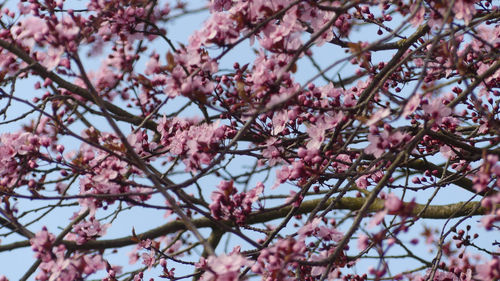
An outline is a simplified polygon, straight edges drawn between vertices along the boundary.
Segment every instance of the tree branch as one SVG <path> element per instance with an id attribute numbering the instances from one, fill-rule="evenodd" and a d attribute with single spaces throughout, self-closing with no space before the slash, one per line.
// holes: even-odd
<path id="1" fill-rule="evenodd" d="M 428 206 L 425 212 L 421 214 L 420 218 L 431 219 L 448 219 L 453 213 L 455 218 L 468 215 L 470 211 L 477 207 L 480 202 L 472 202 L 466 203 L 462 202 L 458 202 L 453 204 Z M 123 238 L 92 241 L 79 245 L 72 241 L 61 241 L 69 250 L 103 249 L 121 247 L 132 245 L 136 243 L 133 236 L 121 237 Z M 153 239 L 182 230 L 186 230 L 186 227 L 182 221 L 173 221 L 137 235 L 138 239 Z M 286 216 L 292 207 L 290 206 L 267 212 L 255 212 L 249 215 L 246 224 L 252 224 L 263 223 Z M 340 210 L 344 210 L 359 211 L 366 201 L 366 198 L 345 197 L 340 200 L 333 209 Z M 304 214 L 310 212 L 320 203 L 321 199 L 314 199 L 302 203 L 296 214 Z M 4 245 L 0 245 L 0 252 L 30 246 L 29 241 L 23 241 Z M 206 218 L 193 219 L 193 225 L 198 228 L 217 227 L 215 223 Z M 373 203 L 367 208 L 368 212 L 376 212 L 384 209 L 384 200 L 380 199 L 375 199 Z M 411 214 L 416 215 L 424 209 L 425 204 L 415 204 Z M 475 216 L 487 214 L 487 209 L 481 207 L 471 215 Z M 326 208 L 335 198 L 330 198 L 324 208 Z M 224 222 L 229 226 L 233 226 L 232 222 Z"/>

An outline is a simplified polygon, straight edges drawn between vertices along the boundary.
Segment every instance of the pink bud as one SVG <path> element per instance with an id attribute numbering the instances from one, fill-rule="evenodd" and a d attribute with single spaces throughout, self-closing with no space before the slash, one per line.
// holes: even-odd
<path id="1" fill-rule="evenodd" d="M 60 144 L 56 146 L 56 150 L 60 153 L 62 153 L 64 150 L 65 149 L 63 145 Z"/>

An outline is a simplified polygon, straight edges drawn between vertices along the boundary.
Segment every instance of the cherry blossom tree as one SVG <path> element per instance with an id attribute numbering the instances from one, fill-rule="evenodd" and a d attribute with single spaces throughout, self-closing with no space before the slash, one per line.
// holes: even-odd
<path id="1" fill-rule="evenodd" d="M 500 165 L 498 159 L 500 155 L 500 3 L 495 0 L 223 0 L 201 1 L 126 0 L 54 1 L 24 0 L 1 7 L 0 56 L 0 125 L 0 256 L 31 262 L 21 273 L 4 262 L 0 267 L 0 280 L 337 280 L 498 280 L 500 276 Z M 182 29 L 181 19 L 192 16 L 204 17 L 203 25 L 183 41 L 170 35 L 173 29 Z M 136 225 L 148 222 L 148 230 Z"/>

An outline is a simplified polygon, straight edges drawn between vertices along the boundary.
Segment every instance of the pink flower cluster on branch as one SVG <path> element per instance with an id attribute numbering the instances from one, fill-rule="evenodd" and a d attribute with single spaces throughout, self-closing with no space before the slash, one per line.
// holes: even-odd
<path id="1" fill-rule="evenodd" d="M 205 281 L 213 281 L 217 280 L 230 281 L 234 281 L 239 280 L 239 275 L 243 266 L 247 266 L 251 264 L 251 262 L 240 254 L 239 252 L 234 250 L 228 255 L 223 254 L 219 256 L 210 256 L 206 259 L 202 258 L 198 264 L 197 262 L 197 267 L 205 271 L 200 280 Z"/>
<path id="2" fill-rule="evenodd" d="M 55 240 L 55 236 L 44 227 L 34 238 L 30 240 L 31 246 L 35 253 L 35 257 L 41 260 L 39 273 L 36 277 L 36 280 L 44 281 L 47 280 L 59 280 L 63 281 L 76 280 L 86 277 L 106 267 L 106 263 L 101 256 L 102 255 L 97 254 L 71 253 L 67 255 L 65 245 L 54 245 Z"/>
<path id="3" fill-rule="evenodd" d="M 53 143 L 49 138 L 43 136 L 41 137 L 27 132 L 23 133 L 18 132 L 14 133 L 0 134 L 0 161 L 2 164 L 0 167 L 0 186 L 7 188 L 14 188 L 27 183 L 26 176 L 30 170 L 32 170 L 39 166 L 39 160 L 41 156 L 40 148 L 44 146 L 47 147 Z"/>
<path id="4" fill-rule="evenodd" d="M 223 181 L 217 186 L 218 190 L 213 192 L 211 195 L 212 202 L 209 207 L 212 215 L 215 219 L 234 220 L 237 224 L 242 225 L 245 223 L 246 218 L 251 212 L 253 203 L 259 200 L 259 195 L 264 191 L 264 185 L 259 182 L 256 187 L 247 192 L 238 193 L 233 181 Z"/>

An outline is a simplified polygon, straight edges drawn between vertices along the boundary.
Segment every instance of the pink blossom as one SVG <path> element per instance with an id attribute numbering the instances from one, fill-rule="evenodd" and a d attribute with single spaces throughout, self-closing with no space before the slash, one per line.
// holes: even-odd
<path id="1" fill-rule="evenodd" d="M 376 113 L 372 115 L 368 121 L 366 123 L 367 126 L 370 126 L 376 123 L 390 115 L 390 108 L 386 108 L 384 109 L 379 109 Z"/>
<path id="2" fill-rule="evenodd" d="M 310 24 L 314 31 L 318 31 L 326 24 L 327 24 L 330 19 L 335 16 L 335 13 L 326 11 L 318 11 L 311 9 L 306 9 L 310 12 L 301 14 L 301 17 L 303 20 L 310 21 Z M 316 41 L 316 46 L 320 47 L 325 43 L 333 39 L 334 35 L 332 30 L 328 28 L 328 30 L 321 34 L 321 35 Z M 333 1 L 330 5 L 334 7 L 339 5 Z M 315 13 L 315 15 L 311 15 L 311 13 Z"/>
<path id="3" fill-rule="evenodd" d="M 402 200 L 393 193 L 389 193 L 386 200 L 385 201 L 384 205 L 387 210 L 391 213 L 399 211 L 403 206 Z"/>
<path id="4" fill-rule="evenodd" d="M 139 248 L 141 247 L 137 246 L 127 254 L 129 258 L 129 264 L 132 265 L 136 263 L 138 261 L 140 257 L 138 253 L 137 252 Z"/>
<path id="5" fill-rule="evenodd" d="M 321 251 L 319 255 L 312 255 L 310 259 L 310 261 L 320 261 L 324 260 L 328 258 L 328 251 Z M 326 266 L 313 266 L 311 271 L 311 275 L 316 276 L 324 274 L 324 273 L 326 270 Z"/>
<path id="6" fill-rule="evenodd" d="M 88 221 L 84 220 L 77 224 L 73 226 L 73 231 L 76 236 L 76 242 L 79 244 L 83 244 L 91 239 L 95 239 L 102 236 L 106 234 L 106 230 L 111 225 L 107 224 L 101 225 L 99 221 L 92 216 Z"/>
<path id="7" fill-rule="evenodd" d="M 211 196 L 212 202 L 209 206 L 212 216 L 216 219 L 233 220 L 238 224 L 243 224 L 248 214 L 250 214 L 252 210 L 252 204 L 257 201 L 264 188 L 263 184 L 259 182 L 255 188 L 247 192 L 237 193 L 237 190 L 234 186 L 233 181 L 223 181 L 218 186 L 218 190 L 212 192 Z"/>
<path id="8" fill-rule="evenodd" d="M 218 151 L 221 141 L 226 137 L 227 130 L 227 126 L 219 126 L 219 122 L 208 124 L 204 123 L 199 125 L 195 125 L 196 121 L 192 119 L 188 119 L 174 118 L 170 120 L 163 118 L 158 125 L 158 129 L 161 134 L 161 143 L 166 145 L 167 151 L 174 155 L 180 156 L 183 160 L 186 166 L 186 171 L 196 171 L 204 164 L 209 164 L 214 156 Z"/>
<path id="9" fill-rule="evenodd" d="M 38 155 L 41 144 L 42 138 L 30 133 L 16 132 L 14 133 L 5 133 L 0 135 L 0 185 L 12 187 L 16 184 L 21 184 L 20 180 L 24 179 L 26 174 L 30 172 L 30 169 L 37 168 Z M 31 163 L 29 166 L 20 163 Z M 52 140 L 48 140 L 49 145 Z"/>
<path id="10" fill-rule="evenodd" d="M 446 145 L 442 145 L 441 147 L 440 145 L 440 153 L 447 158 L 452 158 L 456 156 L 456 155 L 454 151 L 450 146 Z M 459 150 L 460 149 L 454 148 L 455 150 Z"/>
<path id="11" fill-rule="evenodd" d="M 390 147 L 389 138 L 389 134 L 387 131 L 383 131 L 380 135 L 375 135 L 370 133 L 368 136 L 368 141 L 370 141 L 370 145 L 366 148 L 365 147 L 365 152 L 371 154 L 378 158 L 379 157 L 385 152 L 385 149 Z"/>
<path id="12" fill-rule="evenodd" d="M 404 117 L 406 117 L 413 113 L 418 107 L 420 105 L 421 99 L 420 101 L 420 97 L 417 93 L 410 98 L 404 108 L 402 115 Z"/>
<path id="13" fill-rule="evenodd" d="M 369 229 L 374 227 L 375 226 L 380 224 L 383 220 L 384 219 L 388 212 L 385 208 L 384 210 L 377 212 L 371 219 L 368 225 L 368 227 Z"/>
<path id="14" fill-rule="evenodd" d="M 232 253 L 229 255 L 209 256 L 202 268 L 208 268 L 202 276 L 201 280 L 206 281 L 237 281 L 241 268 L 241 267 L 250 265 L 249 261 L 238 253 Z"/>
<path id="15" fill-rule="evenodd" d="M 420 4 L 418 7 L 415 3 L 413 4 L 412 4 L 410 8 L 412 13 L 416 12 L 415 13 L 415 15 L 410 19 L 410 23 L 411 23 L 413 27 L 417 27 L 421 25 L 423 23 L 425 14 L 425 9 L 424 5 Z"/>
<path id="16" fill-rule="evenodd" d="M 268 164 L 268 165 L 273 166 L 277 164 L 275 163 L 283 162 L 281 155 L 283 148 L 278 144 L 280 143 L 276 143 L 277 139 L 275 138 L 270 138 L 266 141 L 265 146 L 266 146 L 262 151 L 262 156 L 268 159 L 269 159 Z"/>
<path id="17" fill-rule="evenodd" d="M 332 165 L 335 167 L 336 167 L 337 172 L 344 172 L 348 170 L 352 161 L 350 156 L 346 154 L 339 154 L 336 158 L 337 161 Z"/>
<path id="18" fill-rule="evenodd" d="M 210 7 L 211 11 L 220 12 L 224 10 L 229 10 L 232 4 L 232 0 L 211 0 L 211 4 Z"/>
<path id="19" fill-rule="evenodd" d="M 39 267 L 40 270 L 36 278 L 38 280 L 56 280 L 67 281 L 80 279 L 84 275 L 89 275 L 105 267 L 104 263 L 100 255 L 83 255 L 80 253 L 74 253 L 70 255 L 65 254 L 67 248 L 63 245 L 54 246 L 55 236 L 47 231 L 45 227 L 33 237 L 30 241 L 32 248 L 36 252 L 36 257 L 42 261 Z"/>
<path id="20" fill-rule="evenodd" d="M 142 263 L 150 269 L 154 264 L 156 260 L 155 250 L 153 248 L 146 253 L 142 253 L 141 257 L 142 257 L 143 262 Z"/>
<path id="21" fill-rule="evenodd" d="M 341 97 L 343 93 L 343 89 L 341 88 L 335 88 L 333 84 L 332 83 L 328 83 L 328 84 L 319 88 L 319 89 L 321 92 L 321 96 L 324 98 L 330 98 L 337 99 Z"/>
<path id="22" fill-rule="evenodd" d="M 299 267 L 298 263 L 293 261 L 303 258 L 306 251 L 306 246 L 303 240 L 296 240 L 292 238 L 285 239 L 280 239 L 276 244 L 261 251 L 256 263 L 252 267 L 252 271 L 262 275 L 265 279 L 271 276 L 273 276 L 271 280 L 286 280 L 286 278 L 290 276 L 291 272 L 288 268 Z"/>
<path id="23" fill-rule="evenodd" d="M 352 107 L 356 105 L 357 102 L 354 94 L 352 93 L 346 93 L 344 97 L 344 106 L 348 107 Z"/>
<path id="24" fill-rule="evenodd" d="M 304 29 L 297 19 L 297 6 L 293 6 L 283 17 L 282 21 L 278 24 L 270 23 L 266 25 L 262 32 L 263 36 L 259 41 L 261 46 L 269 50 L 275 50 L 283 48 L 290 49 L 296 49 L 301 43 L 299 30 L 300 32 Z"/>
<path id="25" fill-rule="evenodd" d="M 204 27 L 201 31 L 196 31 L 190 39 L 190 44 L 193 49 L 197 49 L 201 46 L 198 44 L 193 44 L 194 42 L 198 42 L 202 44 L 206 44 L 213 43 L 219 45 L 226 45 L 235 42 L 239 36 L 239 32 L 235 21 L 231 19 L 231 15 L 227 13 L 215 13 L 205 22 Z"/>
<path id="26" fill-rule="evenodd" d="M 79 28 L 73 20 L 72 17 L 67 16 L 63 16 L 61 20 L 59 22 L 55 27 L 55 31 L 56 31 L 61 41 L 70 41 L 75 40 L 79 32 Z"/>
<path id="27" fill-rule="evenodd" d="M 377 134 L 373 134 L 371 131 L 367 138 L 370 142 L 369 146 L 365 148 L 365 152 L 373 155 L 379 157 L 384 153 L 386 149 L 394 149 L 403 145 L 411 139 L 411 137 L 409 134 L 398 131 L 391 133 L 387 131 L 383 131 Z"/>
<path id="28" fill-rule="evenodd" d="M 435 123 L 438 125 L 442 124 L 443 118 L 448 116 L 452 113 L 452 109 L 451 109 L 444 104 L 442 99 L 437 98 L 433 100 L 429 103 L 422 106 L 422 108 L 426 114 L 430 117 L 431 120 L 435 120 Z"/>
<path id="29" fill-rule="evenodd" d="M 361 234 L 358 238 L 357 246 L 359 250 L 365 250 L 369 245 L 370 239 L 367 235 L 363 234 Z"/>
<path id="30" fill-rule="evenodd" d="M 36 234 L 34 238 L 30 239 L 31 246 L 32 250 L 36 253 L 35 256 L 43 261 L 47 261 L 52 259 L 51 255 L 50 255 L 53 244 L 55 240 L 55 235 L 52 235 L 54 234 L 48 232 L 47 228 L 43 227 L 42 230 L 37 233 Z"/>
<path id="31" fill-rule="evenodd" d="M 491 230 L 493 227 L 495 222 L 500 221 L 500 215 L 496 214 L 492 215 L 486 215 L 481 218 L 481 225 L 487 230 Z"/>
<path id="32" fill-rule="evenodd" d="M 289 120 L 288 116 L 288 112 L 284 110 L 283 110 L 274 114 L 272 121 L 273 127 L 273 134 L 275 135 L 281 133 L 285 128 L 288 120 Z"/>
<path id="33" fill-rule="evenodd" d="M 147 75 L 151 75 L 155 73 L 158 73 L 160 69 L 159 56 L 155 54 L 153 54 L 147 62 L 145 66 L 146 67 L 144 73 Z"/>
<path id="34" fill-rule="evenodd" d="M 47 68 L 47 71 L 51 71 L 55 69 L 59 64 L 61 60 L 64 53 L 64 49 L 61 47 L 55 48 L 51 46 L 50 46 L 47 53 L 46 54 L 45 53 L 41 62 L 42 65 Z"/>
<path id="35" fill-rule="evenodd" d="M 482 192 L 488 188 L 488 185 L 491 179 L 490 175 L 488 173 L 482 172 L 480 171 L 474 175 L 473 182 L 474 183 L 473 188 L 478 192 Z"/>
<path id="36" fill-rule="evenodd" d="M 46 21 L 38 17 L 29 17 L 21 20 L 19 24 L 13 26 L 11 32 L 16 40 L 22 44 L 30 48 L 33 48 L 36 42 L 43 42 L 49 31 Z"/>
<path id="37" fill-rule="evenodd" d="M 361 176 L 355 181 L 358 188 L 365 189 L 369 186 L 369 184 L 368 180 L 369 176 L 368 175 L 365 175 Z"/>
<path id="38" fill-rule="evenodd" d="M 285 183 L 283 182 L 287 181 L 290 176 L 291 171 L 289 167 L 286 165 L 285 164 L 282 168 L 276 171 L 276 179 L 278 184 L 281 183 Z"/>
<path id="39" fill-rule="evenodd" d="M 343 118 L 343 114 L 339 113 L 332 117 L 328 115 L 322 115 L 318 117 L 315 123 L 308 126 L 307 131 L 311 139 L 308 143 L 306 147 L 312 150 L 318 150 L 325 139 L 325 135 L 327 130 L 334 128 Z"/>
<path id="40" fill-rule="evenodd" d="M 303 238 L 310 236 L 317 237 L 325 241 L 330 241 L 339 242 L 343 237 L 343 233 L 337 230 L 333 227 L 323 226 L 318 226 L 321 222 L 321 218 L 316 218 L 312 221 L 301 228 L 298 232 L 299 236 Z"/>
<path id="41" fill-rule="evenodd" d="M 475 0 L 458 0 L 454 3 L 453 8 L 453 12 L 455 13 L 455 17 L 458 19 L 463 19 L 466 25 L 468 25 L 470 21 L 476 12 L 476 10 L 474 6 Z"/>
<path id="42" fill-rule="evenodd" d="M 299 207 L 304 197 L 302 194 L 297 194 L 297 192 L 293 190 L 291 190 L 289 191 L 289 195 L 286 199 L 285 202 L 286 204 L 290 204 L 291 203 L 293 207 Z"/>

